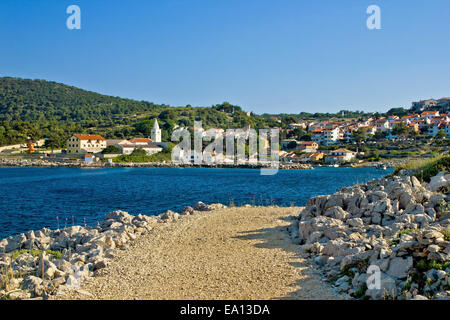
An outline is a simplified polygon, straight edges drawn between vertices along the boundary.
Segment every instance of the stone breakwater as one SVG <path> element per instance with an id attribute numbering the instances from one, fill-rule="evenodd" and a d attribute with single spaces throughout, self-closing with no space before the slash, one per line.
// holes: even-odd
<path id="1" fill-rule="evenodd" d="M 310 199 L 298 217 L 298 228 L 294 227 L 291 231 L 291 237 L 299 244 L 302 251 L 312 259 L 322 270 L 324 278 L 334 284 L 335 288 L 356 298 L 382 299 L 386 298 L 403 299 L 450 299 L 449 277 L 450 271 L 450 210 L 448 189 L 450 185 L 450 175 L 441 172 L 428 183 L 422 183 L 414 177 L 405 174 L 374 180 L 367 183 L 344 188 L 332 195 L 317 196 Z M 380 284 L 374 287 L 375 282 L 377 276 Z"/>
<path id="2" fill-rule="evenodd" d="M 105 215 L 105 219 L 96 227 L 73 226 L 69 228 L 55 230 L 45 229 L 37 231 L 30 231 L 25 234 L 20 234 L 0 241 L 0 299 L 47 299 L 50 295 L 63 294 L 68 290 L 82 291 L 80 287 L 81 283 L 91 277 L 95 276 L 98 270 L 105 268 L 117 254 L 117 250 L 124 249 L 134 240 L 158 227 L 158 224 L 174 222 L 186 215 L 192 215 L 200 211 L 210 211 L 225 208 L 223 204 L 213 204 L 209 205 L 199 202 L 193 207 L 185 207 L 180 214 L 170 210 L 157 216 L 146 216 L 141 214 L 134 216 L 122 211 L 114 211 Z"/>

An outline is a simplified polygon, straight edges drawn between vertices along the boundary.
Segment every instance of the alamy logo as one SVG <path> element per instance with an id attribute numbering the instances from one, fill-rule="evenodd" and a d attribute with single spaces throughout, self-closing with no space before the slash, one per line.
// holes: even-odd
<path id="1" fill-rule="evenodd" d="M 238 165 L 261 166 L 261 175 L 273 175 L 278 172 L 279 164 L 279 129 L 260 129 L 258 133 L 253 129 L 249 127 L 242 129 L 214 129 L 204 130 L 202 127 L 202 121 L 194 121 L 193 139 L 189 130 L 185 128 L 180 128 L 174 131 L 171 138 L 172 142 L 179 142 L 172 150 L 172 161 L 176 163 L 189 163 L 211 165 Z M 211 142 L 212 142 L 203 149 L 203 142 Z M 192 151 L 192 139 L 194 144 L 194 148 Z M 225 141 L 225 152 L 224 149 L 224 139 Z"/>
<path id="2" fill-rule="evenodd" d="M 366 284 L 368 289 L 371 290 L 377 290 L 381 289 L 381 272 L 379 266 L 375 265 L 370 265 L 367 270 L 367 275 Z"/>
<path id="3" fill-rule="evenodd" d="M 381 29 L 381 10 L 379 6 L 375 5 L 371 5 L 367 8 L 366 13 L 371 15 L 367 18 L 366 24 L 368 29 L 371 30 L 377 30 Z"/>
<path id="4" fill-rule="evenodd" d="M 69 30 L 73 30 L 75 29 L 80 30 L 81 28 L 81 10 L 79 6 L 75 5 L 69 5 L 71 6 L 67 7 L 66 13 L 71 15 L 67 18 L 66 25 Z"/>

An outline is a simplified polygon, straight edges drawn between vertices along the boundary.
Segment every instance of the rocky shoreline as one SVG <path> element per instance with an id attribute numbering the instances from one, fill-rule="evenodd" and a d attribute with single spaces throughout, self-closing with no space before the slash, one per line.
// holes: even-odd
<path id="1" fill-rule="evenodd" d="M 214 164 L 210 165 L 206 164 L 180 164 L 168 162 L 137 163 L 108 163 L 102 162 L 94 163 L 90 163 L 67 161 L 56 161 L 39 159 L 11 160 L 0 159 L 0 167 L 60 167 L 83 168 L 230 168 L 255 169 L 270 168 L 270 165 L 265 165 L 241 164 L 237 165 L 225 164 Z M 286 163 L 279 162 L 279 169 L 295 169 L 299 170 L 312 168 L 312 166 L 308 164 Z"/>
<path id="2" fill-rule="evenodd" d="M 405 174 L 374 180 L 367 183 L 344 188 L 332 195 L 312 197 L 298 217 L 298 225 L 291 230 L 292 239 L 299 244 L 302 252 L 310 257 L 323 271 L 324 279 L 332 283 L 340 292 L 348 294 L 355 298 L 388 299 L 450 299 L 449 277 L 450 273 L 450 212 L 448 188 L 450 184 L 450 174 L 441 172 L 428 183 L 421 183 L 417 178 Z M 379 271 L 380 286 L 372 287 L 375 280 L 373 271 Z"/>
<path id="3" fill-rule="evenodd" d="M 98 271 L 106 267 L 116 255 L 118 250 L 125 249 L 132 241 L 156 228 L 158 224 L 173 222 L 185 216 L 195 214 L 200 211 L 211 211 L 226 208 L 221 204 L 213 204 L 209 205 L 199 202 L 193 207 L 185 207 L 180 215 L 170 210 L 157 216 L 131 215 L 122 211 L 116 211 L 106 214 L 104 220 L 96 227 L 84 226 L 75 226 L 57 230 L 43 229 L 20 234 L 0 241 L 0 299 L 46 299 L 52 295 L 63 294 L 67 290 L 80 290 L 81 283 L 87 279 L 95 276 Z"/>
<path id="4" fill-rule="evenodd" d="M 291 238 L 303 255 L 310 258 L 322 272 L 324 281 L 331 282 L 337 291 L 344 297 L 379 299 L 448 299 L 450 295 L 449 281 L 450 267 L 450 212 L 448 188 L 450 184 L 450 175 L 442 172 L 431 179 L 431 183 L 422 183 L 414 177 L 404 174 L 373 180 L 367 183 L 344 188 L 332 195 L 312 197 L 289 228 Z M 69 291 L 75 291 L 88 295 L 80 286 L 85 280 L 90 279 L 112 262 L 119 250 L 127 249 L 131 242 L 148 233 L 163 223 L 171 223 L 190 215 L 226 208 L 222 203 L 209 205 L 199 202 L 193 207 L 185 207 L 180 214 L 170 210 L 157 216 L 131 215 L 120 210 L 106 214 L 104 220 L 95 227 L 74 226 L 57 230 L 43 229 L 20 234 L 0 241 L 0 299 L 46 299 L 53 295 L 62 295 Z M 380 288 L 367 288 L 367 279 L 371 277 L 370 268 L 375 266 L 380 272 Z"/>

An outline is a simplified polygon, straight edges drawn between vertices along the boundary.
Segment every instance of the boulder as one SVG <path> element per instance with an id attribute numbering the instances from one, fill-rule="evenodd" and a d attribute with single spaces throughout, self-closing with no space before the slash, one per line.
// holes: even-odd
<path id="1" fill-rule="evenodd" d="M 58 269 L 57 266 L 46 257 L 44 255 L 43 259 L 42 256 L 37 263 L 38 269 L 37 267 L 36 274 L 41 277 L 43 273 L 45 277 L 49 279 L 53 278 L 54 275 L 57 269 Z"/>
<path id="2" fill-rule="evenodd" d="M 403 214 L 411 214 L 415 215 L 418 214 L 422 214 L 425 212 L 424 208 L 421 204 L 417 204 L 413 202 L 412 202 L 408 204 Z"/>
<path id="3" fill-rule="evenodd" d="M 348 212 L 344 211 L 341 207 L 337 206 L 333 206 L 335 207 L 328 208 L 325 212 L 324 215 L 328 217 L 334 218 L 340 220 L 346 220 L 346 219 L 351 217 L 351 216 Z"/>
<path id="4" fill-rule="evenodd" d="M 399 201 L 399 209 L 406 209 L 414 200 L 414 196 L 410 193 L 406 191 L 402 193 L 401 193 L 398 199 Z"/>
<path id="5" fill-rule="evenodd" d="M 431 178 L 430 183 L 427 184 L 427 188 L 431 191 L 434 191 L 432 192 L 439 190 L 440 188 L 450 186 L 450 176 L 448 173 L 446 176 L 445 172 L 440 172 L 439 174 Z"/>
<path id="6" fill-rule="evenodd" d="M 97 270 L 105 268 L 108 264 L 108 260 L 106 259 L 99 259 L 94 261 L 93 266 L 94 271 Z"/>
<path id="7" fill-rule="evenodd" d="M 8 298 L 12 300 L 25 300 L 31 298 L 31 294 L 29 292 L 21 291 L 13 291 L 8 294 Z"/>
<path id="8" fill-rule="evenodd" d="M 26 235 L 22 233 L 12 237 L 8 238 L 7 241 L 8 241 L 5 247 L 5 252 L 8 253 L 17 250 L 21 249 L 23 247 L 27 240 Z"/>
<path id="9" fill-rule="evenodd" d="M 380 274 L 380 285 L 378 289 L 377 287 L 372 284 L 367 284 L 369 288 L 366 291 L 365 295 L 375 300 L 379 300 L 384 298 L 387 297 L 395 297 L 397 294 L 397 289 L 396 282 L 393 278 L 382 272 Z M 371 278 L 367 278 L 368 280 Z"/>
<path id="10" fill-rule="evenodd" d="M 389 268 L 386 273 L 390 276 L 396 278 L 403 279 L 407 277 L 410 270 L 413 266 L 413 258 L 410 256 L 405 259 L 400 257 L 398 257 L 392 258 L 389 263 Z"/>
<path id="11" fill-rule="evenodd" d="M 217 210 L 226 208 L 228 207 L 220 203 L 213 203 L 215 204 L 211 204 L 207 207 L 209 207 L 209 210 Z"/>
<path id="12" fill-rule="evenodd" d="M 351 218 L 353 219 L 349 219 L 345 222 L 349 225 L 353 227 L 363 227 L 364 225 L 364 223 L 362 219 L 360 218 Z"/>
<path id="13" fill-rule="evenodd" d="M 134 217 L 126 212 L 119 210 L 111 212 L 110 212 L 105 215 L 105 218 L 106 220 L 111 219 L 119 222 L 126 223 L 131 223 L 133 218 Z"/>
<path id="14" fill-rule="evenodd" d="M 184 215 L 193 215 L 195 213 L 193 208 L 189 206 L 185 206 L 182 210 L 181 214 Z"/>
<path id="15" fill-rule="evenodd" d="M 29 276 L 25 277 L 22 283 L 22 290 L 25 290 L 30 292 L 36 296 L 41 296 L 44 292 L 43 280 L 40 278 L 33 276 Z"/>
<path id="16" fill-rule="evenodd" d="M 160 218 L 165 221 L 171 221 L 178 220 L 179 216 L 179 214 L 173 211 L 169 210 L 167 212 L 160 215 Z"/>
<path id="17" fill-rule="evenodd" d="M 199 211 L 211 211 L 212 209 L 206 204 L 200 201 L 198 203 L 194 205 L 193 209 Z"/>
<path id="18" fill-rule="evenodd" d="M 324 210 L 326 210 L 333 207 L 343 207 L 344 201 L 344 195 L 341 193 L 335 193 L 329 197 L 325 205 Z"/>
<path id="19" fill-rule="evenodd" d="M 380 213 L 376 212 L 372 215 L 371 221 L 373 225 L 374 224 L 379 225 L 381 223 L 382 219 L 382 217 Z"/>
<path id="20" fill-rule="evenodd" d="M 67 287 L 72 289 L 75 288 L 79 288 L 81 284 L 81 279 L 76 277 L 73 275 L 69 275 L 66 280 L 66 285 Z"/>

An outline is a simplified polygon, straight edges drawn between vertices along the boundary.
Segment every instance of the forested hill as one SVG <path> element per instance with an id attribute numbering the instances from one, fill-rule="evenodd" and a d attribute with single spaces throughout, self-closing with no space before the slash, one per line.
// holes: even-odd
<path id="1" fill-rule="evenodd" d="M 67 138 L 75 132 L 101 134 L 108 138 L 126 138 L 140 136 L 149 136 L 156 117 L 163 129 L 162 138 L 168 140 L 175 126 L 183 126 L 192 127 L 195 120 L 202 120 L 204 128 L 217 127 L 224 128 L 237 127 L 241 128 L 247 125 L 257 128 L 277 125 L 275 121 L 244 112 L 239 106 L 235 106 L 226 102 L 209 107 L 193 107 L 189 105 L 182 107 L 173 107 L 146 102 L 103 95 L 63 84 L 41 80 L 30 80 L 6 77 L 0 79 L 0 145 L 25 142 L 29 136 L 33 139 L 48 138 L 54 145 L 63 147 Z"/>
<path id="2" fill-rule="evenodd" d="M 246 112 L 240 107 L 226 102 L 208 107 L 193 107 L 189 105 L 181 107 L 174 107 L 148 102 L 109 96 L 54 82 L 5 77 L 0 77 L 0 145 L 20 143 L 26 142 L 28 138 L 35 139 L 47 138 L 52 147 L 64 147 L 66 139 L 75 132 L 100 134 L 108 138 L 126 138 L 144 136 L 150 136 L 154 118 L 158 118 L 162 131 L 162 138 L 166 141 L 170 140 L 171 133 L 176 126 L 182 126 L 192 128 L 195 120 L 201 120 L 205 129 L 213 127 L 224 128 L 242 128 L 248 125 L 255 129 L 266 127 L 281 127 L 286 128 L 288 124 L 303 119 L 313 119 L 317 120 L 355 118 L 360 118 L 366 116 L 364 112 L 343 110 L 336 114 L 326 113 L 317 113 L 281 114 L 272 115 L 268 114 L 258 115 Z M 304 134 L 300 131 L 299 136 Z"/>
<path id="3" fill-rule="evenodd" d="M 99 94 L 59 83 L 40 80 L 31 80 L 15 78 L 0 78 L 0 120 L 12 121 L 19 119 L 25 121 L 82 121 L 104 119 L 104 118 L 113 119 L 120 116 L 149 111 L 157 107 L 161 107 L 148 102 L 142 102 Z"/>

